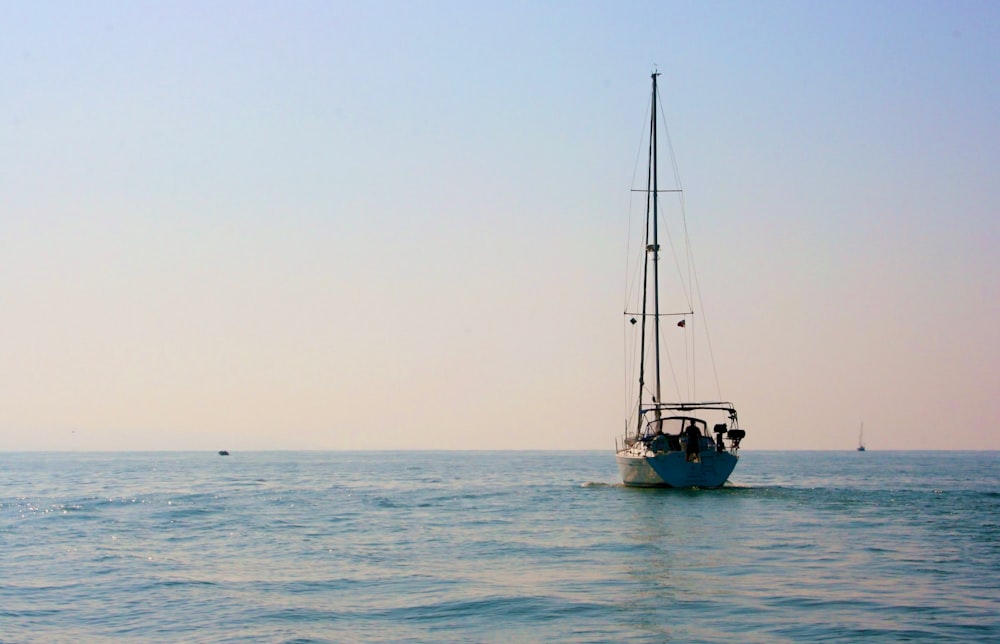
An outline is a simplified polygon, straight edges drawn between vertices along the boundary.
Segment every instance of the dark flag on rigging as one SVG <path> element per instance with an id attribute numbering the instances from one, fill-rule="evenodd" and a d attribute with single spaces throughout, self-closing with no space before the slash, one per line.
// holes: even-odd
<path id="1" fill-rule="evenodd" d="M 686 325 L 686 320 L 682 319 L 677 324 L 678 327 L 684 328 Z"/>

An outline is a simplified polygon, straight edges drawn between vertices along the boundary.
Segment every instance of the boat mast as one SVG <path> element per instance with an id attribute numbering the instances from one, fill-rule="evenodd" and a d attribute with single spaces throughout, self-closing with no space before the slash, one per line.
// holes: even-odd
<path id="1" fill-rule="evenodd" d="M 652 179 L 652 229 L 653 237 L 652 244 L 654 311 L 655 361 L 655 390 L 657 406 L 662 402 L 661 394 L 660 359 L 660 320 L 658 274 L 658 257 L 659 253 L 658 234 L 658 182 L 657 159 L 657 135 L 656 131 L 657 113 L 657 78 L 660 74 L 654 71 L 651 75 L 652 81 L 651 138 L 651 158 L 650 162 Z M 659 408 L 655 413 L 658 421 L 661 416 Z"/>
<path id="2" fill-rule="evenodd" d="M 651 74 L 652 82 L 652 92 L 648 166 L 647 170 L 645 238 L 645 259 L 643 273 L 643 296 L 642 300 L 639 381 L 639 393 L 637 427 L 637 433 L 641 433 L 643 418 L 643 400 L 645 389 L 646 336 L 649 298 L 648 280 L 651 254 L 653 266 L 653 304 L 655 371 L 654 407 L 656 421 L 662 417 L 658 406 L 661 401 L 659 326 L 658 252 L 658 200 L 656 116 L 657 108 L 657 83 L 658 71 Z"/>

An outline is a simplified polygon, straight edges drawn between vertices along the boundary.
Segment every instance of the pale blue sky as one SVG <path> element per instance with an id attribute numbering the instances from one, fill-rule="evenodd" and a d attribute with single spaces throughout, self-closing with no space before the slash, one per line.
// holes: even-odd
<path id="1" fill-rule="evenodd" d="M 851 449 L 863 418 L 871 448 L 1000 448 L 1000 261 L 1000 6 L 993 2 L 474 3 L 470 2 L 0 2 L 0 449 L 612 448 L 625 414 L 621 310 L 631 181 L 644 123 L 650 70 L 656 65 L 680 170 L 723 395 L 737 404 L 749 433 L 746 448 Z"/>

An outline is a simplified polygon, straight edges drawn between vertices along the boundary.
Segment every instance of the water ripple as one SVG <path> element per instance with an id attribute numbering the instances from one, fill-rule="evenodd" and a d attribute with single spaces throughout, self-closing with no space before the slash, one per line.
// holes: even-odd
<path id="1" fill-rule="evenodd" d="M 747 452 L 731 484 L 720 490 L 639 490 L 620 486 L 612 457 L 606 453 L 258 453 L 221 459 L 199 454 L 10 455 L 0 474 L 0 621 L 3 641 L 409 642 L 526 641 L 607 642 L 996 641 L 1000 639 L 1000 461 L 995 454 L 817 454 Z"/>

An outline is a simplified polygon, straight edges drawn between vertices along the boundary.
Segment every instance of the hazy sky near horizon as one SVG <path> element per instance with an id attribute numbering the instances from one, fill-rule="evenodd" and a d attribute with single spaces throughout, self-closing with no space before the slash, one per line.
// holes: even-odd
<path id="1" fill-rule="evenodd" d="M 722 394 L 739 407 L 748 449 L 851 449 L 862 419 L 871 449 L 1000 449 L 1000 26 L 1000 5 L 991 2 L 105 2 L 0 2 L 0 450 L 283 449 L 612 449 L 626 416 L 622 314 L 630 193 L 654 64 L 681 176 Z"/>

